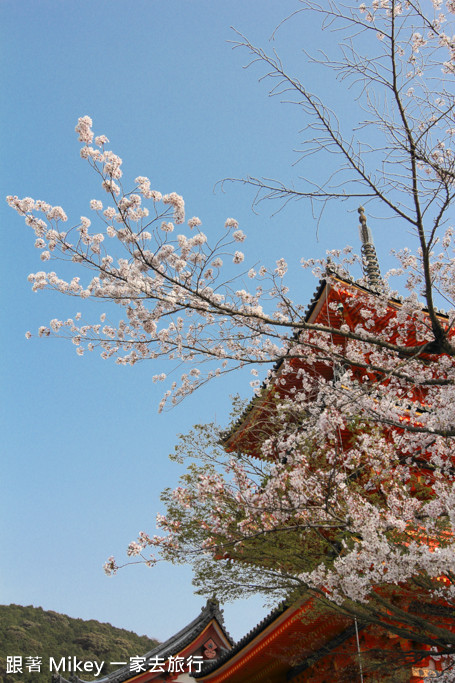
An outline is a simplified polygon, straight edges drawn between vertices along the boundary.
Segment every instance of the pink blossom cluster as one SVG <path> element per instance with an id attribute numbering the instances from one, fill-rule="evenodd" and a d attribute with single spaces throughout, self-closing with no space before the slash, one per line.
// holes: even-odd
<path id="1" fill-rule="evenodd" d="M 410 47 L 409 63 L 415 66 L 415 75 L 422 76 L 422 69 L 415 57 L 426 46 L 430 44 L 433 51 L 443 46 L 449 54 L 449 59 L 441 60 L 443 73 L 453 74 L 455 69 L 455 37 L 446 33 L 443 28 L 447 21 L 447 17 L 443 10 L 449 14 L 455 14 L 455 3 L 451 0 L 431 0 L 434 12 L 433 17 L 428 11 L 428 7 L 418 2 L 401 2 L 397 0 L 372 0 L 367 3 L 363 2 L 358 6 L 361 22 L 365 21 L 367 26 L 376 31 L 376 36 L 381 42 L 391 37 L 390 26 L 390 21 L 400 21 L 398 28 L 399 44 L 393 44 L 397 54 L 405 55 L 406 47 Z M 408 22 L 411 29 L 410 34 L 406 31 Z M 420 30 L 415 30 L 418 23 Z"/>
<path id="2" fill-rule="evenodd" d="M 125 318 L 112 325 L 80 324 L 74 320 L 40 327 L 39 336 L 53 334 L 71 337 L 78 354 L 100 347 L 102 358 L 116 357 L 116 362 L 133 364 L 144 359 L 156 359 L 165 355 L 173 359 L 193 362 L 209 354 L 216 366 L 203 374 L 194 367 L 181 375 L 180 382 L 174 381 L 166 392 L 162 406 L 171 397 L 176 402 L 207 380 L 245 362 L 245 355 L 239 348 L 249 346 L 250 362 L 278 356 L 282 343 L 280 334 L 275 341 L 268 340 L 263 348 L 256 341 L 267 318 L 259 301 L 264 287 L 258 285 L 255 293 L 235 294 L 231 286 L 220 288 L 224 259 L 220 256 L 229 253 L 230 246 L 245 241 L 246 236 L 234 218 L 226 219 L 223 237 L 212 246 L 197 217 L 190 218 L 188 225 L 193 234 L 175 234 L 175 225 L 183 225 L 185 218 L 184 199 L 175 192 L 165 194 L 151 189 L 150 180 L 144 176 L 135 177 L 136 191 L 124 192 L 118 184 L 122 179 L 121 159 L 105 147 L 109 140 L 103 134 L 95 137 L 99 150 L 88 147 L 94 136 L 90 117 L 81 117 L 75 130 L 84 144 L 81 155 L 100 174 L 102 187 L 111 195 L 108 206 L 98 198 L 90 199 L 89 206 L 95 217 L 81 216 L 80 221 L 64 232 L 60 226 L 68 219 L 63 209 L 32 198 L 7 197 L 8 202 L 36 233 L 35 245 L 41 252 L 41 260 L 46 263 L 55 257 L 72 261 L 92 271 L 92 276 L 85 282 L 79 276 L 68 280 L 53 271 L 39 271 L 28 276 L 34 291 L 50 288 L 85 299 L 90 297 L 118 302 L 125 312 Z M 239 266 L 246 258 L 242 251 L 232 250 L 232 263 Z M 241 330 L 247 315 L 257 317 L 246 336 Z M 282 312 L 287 308 L 281 297 L 285 289 L 275 294 Z M 222 328 L 214 335 L 209 328 L 220 323 Z M 229 331 L 231 323 L 240 328 L 238 333 Z M 281 314 L 275 313 L 268 319 L 272 322 Z M 283 272 L 285 260 L 281 260 L 279 273 Z M 265 278 L 267 269 L 261 269 L 259 275 Z M 114 241 L 108 247 L 106 237 Z M 152 211 L 145 204 L 152 201 Z M 46 221 L 36 216 L 42 212 Z"/>

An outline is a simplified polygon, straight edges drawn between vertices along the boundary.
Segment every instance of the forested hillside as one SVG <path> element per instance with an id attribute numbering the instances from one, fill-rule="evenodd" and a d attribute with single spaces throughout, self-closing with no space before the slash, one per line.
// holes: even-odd
<path id="1" fill-rule="evenodd" d="M 98 662 L 105 662 L 100 676 L 120 667 L 110 666 L 109 662 L 129 661 L 129 656 L 142 655 L 153 647 L 158 642 L 145 636 L 139 636 L 132 632 L 93 620 L 86 621 L 69 617 L 53 611 L 45 611 L 40 607 L 12 605 L 6 606 L 0 604 L 0 682 L 5 683 L 50 683 L 52 674 L 49 669 L 49 660 L 52 656 L 57 662 L 62 658 L 75 657 L 79 660 Z M 22 673 L 7 673 L 7 657 L 22 657 Z M 32 658 L 41 657 L 40 671 L 28 671 Z M 82 679 L 92 680 L 96 677 L 93 673 L 77 673 Z M 70 676 L 71 672 L 59 670 L 66 679 Z"/>

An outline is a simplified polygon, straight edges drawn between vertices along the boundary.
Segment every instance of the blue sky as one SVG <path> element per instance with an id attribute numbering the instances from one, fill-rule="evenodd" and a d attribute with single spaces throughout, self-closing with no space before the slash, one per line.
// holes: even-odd
<path id="1" fill-rule="evenodd" d="M 293 166 L 304 123 L 300 111 L 268 96 L 267 83 L 257 81 L 264 72 L 259 67 L 243 68 L 249 61 L 246 51 L 232 49 L 233 27 L 267 49 L 275 47 L 294 70 L 330 96 L 350 123 L 352 96 L 342 87 L 336 88 L 329 73 L 310 69 L 301 48 L 316 49 L 323 39 L 318 25 L 303 15 L 283 25 L 272 45 L 268 39 L 278 23 L 299 6 L 295 0 L 192 0 L 77 0 L 1 0 L 2 164 L 0 182 L 3 195 L 29 196 L 63 206 L 71 221 L 88 214 L 88 201 L 101 196 L 97 181 L 81 158 L 74 129 L 78 116 L 91 115 L 96 134 L 107 134 L 113 150 L 123 158 L 126 177 L 149 176 L 155 189 L 184 195 L 188 216 L 199 215 L 206 231 L 216 232 L 233 215 L 248 236 L 244 251 L 253 262 L 286 256 L 292 264 L 291 279 L 299 302 L 309 301 L 316 285 L 310 276 L 298 270 L 300 256 L 321 256 L 326 249 L 357 243 L 357 203 L 336 204 L 325 212 L 318 239 L 310 207 L 299 201 L 274 216 L 277 206 L 263 204 L 259 214 L 251 212 L 252 190 L 229 183 L 224 193 L 213 188 L 221 178 L 254 175 L 297 181 L 297 175 L 319 171 L 310 159 L 305 167 Z M 111 553 L 121 559 L 127 546 L 140 530 L 153 530 L 161 489 L 175 484 L 182 468 L 166 459 L 180 434 L 197 422 L 226 422 L 231 393 L 250 396 L 249 375 L 232 375 L 202 389 L 169 413 L 156 414 L 162 389 L 150 380 L 159 368 L 145 363 L 123 369 L 94 355 L 76 356 L 74 347 L 58 340 L 25 339 L 24 334 L 55 317 L 74 316 L 82 304 L 47 292 L 32 293 L 26 275 L 41 269 L 39 255 L 22 220 L 3 203 L 0 207 L 3 236 L 2 263 L 2 443 L 0 596 L 3 603 L 30 604 L 84 618 L 93 618 L 164 639 L 194 617 L 204 600 L 193 595 L 188 567 L 127 568 L 111 579 L 104 576 L 101 565 Z M 260 598 L 226 606 L 227 627 L 237 639 L 253 627 L 265 612 Z M 375 236 L 380 253 L 389 249 L 391 227 Z"/>

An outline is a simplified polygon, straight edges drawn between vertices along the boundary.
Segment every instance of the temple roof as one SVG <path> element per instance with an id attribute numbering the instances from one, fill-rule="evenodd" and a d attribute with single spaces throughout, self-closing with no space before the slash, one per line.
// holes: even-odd
<path id="1" fill-rule="evenodd" d="M 226 641 L 232 646 L 234 641 L 224 627 L 224 616 L 217 600 L 212 598 L 207 600 L 206 604 L 201 610 L 199 615 L 183 628 L 164 642 L 157 645 L 143 656 L 147 662 L 152 659 L 167 660 L 170 656 L 175 656 L 189 646 L 204 630 L 213 620 L 218 625 Z M 93 683 L 122 683 L 138 675 L 132 672 L 130 666 L 126 665 L 101 678 L 94 679 Z M 87 683 L 76 676 L 71 676 L 69 680 L 57 675 L 53 677 L 53 681 L 57 683 Z"/>
<path id="2" fill-rule="evenodd" d="M 308 304 L 302 320 L 303 323 L 312 323 L 316 322 L 321 309 L 322 302 L 331 296 L 331 292 L 336 285 L 368 295 L 378 296 L 379 290 L 377 284 L 373 287 L 363 281 L 354 280 L 346 273 L 340 274 L 333 270 L 329 264 L 326 278 L 321 279 Z M 268 377 L 263 382 L 258 392 L 250 401 L 242 413 L 238 418 L 222 436 L 221 443 L 229 453 L 236 449 L 237 444 L 235 440 L 239 433 L 248 423 L 254 414 L 262 410 L 269 394 L 275 383 L 275 378 L 287 358 L 283 356 L 274 363 L 272 370 L 272 378 Z M 391 294 L 388 299 L 391 310 L 399 308 L 403 302 L 403 296 Z M 435 312 L 438 318 L 444 321 L 448 319 L 448 314 L 443 310 L 435 307 Z M 297 341 L 302 330 L 298 327 L 293 334 L 289 342 Z M 429 312 L 423 306 L 423 312 Z M 247 451 L 249 455 L 255 455 L 254 453 Z"/>
<path id="3" fill-rule="evenodd" d="M 166 660 L 169 656 L 174 655 L 181 651 L 190 644 L 213 619 L 222 627 L 223 632 L 227 639 L 232 644 L 234 642 L 228 633 L 224 628 L 224 617 L 222 612 L 216 599 L 208 599 L 206 605 L 201 610 L 200 614 L 191 622 L 166 641 L 158 645 L 144 656 L 148 659 L 157 656 Z M 105 679 L 117 683 L 126 679 L 112 678 L 114 674 L 119 672 L 114 672 Z M 130 671 L 128 677 L 131 677 Z"/>
<path id="4" fill-rule="evenodd" d="M 158 645 L 144 656 L 148 659 L 157 656 L 164 659 L 179 652 L 189 645 L 213 619 L 223 628 L 223 632 L 229 642 L 233 645 L 233 640 L 224 628 L 224 619 L 223 614 L 216 599 L 208 599 L 206 605 L 202 608 L 200 613 L 196 618 L 166 641 Z M 107 678 L 112 682 L 112 673 Z"/>
<path id="5" fill-rule="evenodd" d="M 201 673 L 193 673 L 194 678 L 205 676 L 218 668 L 227 661 L 233 657 L 236 653 L 240 651 L 251 641 L 271 624 L 289 608 L 289 604 L 284 601 L 275 608 L 251 630 L 236 643 L 233 646 L 230 650 L 226 651 L 217 659 L 204 665 Z"/>
<path id="6" fill-rule="evenodd" d="M 352 620 L 320 601 L 310 592 L 306 592 L 298 602 L 290 604 L 283 602 L 270 612 L 263 620 L 228 651 L 221 654 L 216 661 L 204 664 L 201 672 L 193 672 L 191 676 L 202 683 L 241 683 L 263 681 L 275 683 L 297 677 L 316 660 L 329 653 L 342 642 L 352 636 Z"/>

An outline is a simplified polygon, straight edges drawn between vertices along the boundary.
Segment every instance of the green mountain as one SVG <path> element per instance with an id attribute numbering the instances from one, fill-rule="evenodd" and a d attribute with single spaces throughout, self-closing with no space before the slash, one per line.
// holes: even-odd
<path id="1" fill-rule="evenodd" d="M 99 677 L 120 667 L 116 665 L 112 666 L 110 662 L 129 662 L 130 656 L 143 655 L 157 644 L 155 640 L 93 620 L 75 619 L 53 611 L 45 611 L 40 607 L 12 605 L 6 606 L 0 604 L 0 682 L 5 683 L 50 683 L 52 674 L 49 667 L 49 662 L 51 657 L 58 663 L 62 657 L 67 661 L 74 657 L 85 662 L 105 662 Z M 22 661 L 22 672 L 7 673 L 8 657 L 23 658 L 15 663 Z M 94 668 L 93 672 L 82 673 L 77 670 L 76 675 L 85 680 L 92 680 L 96 678 Z M 41 658 L 40 666 L 33 667 L 32 658 Z M 67 668 L 64 673 L 60 668 L 59 672 L 67 679 L 71 674 Z"/>

